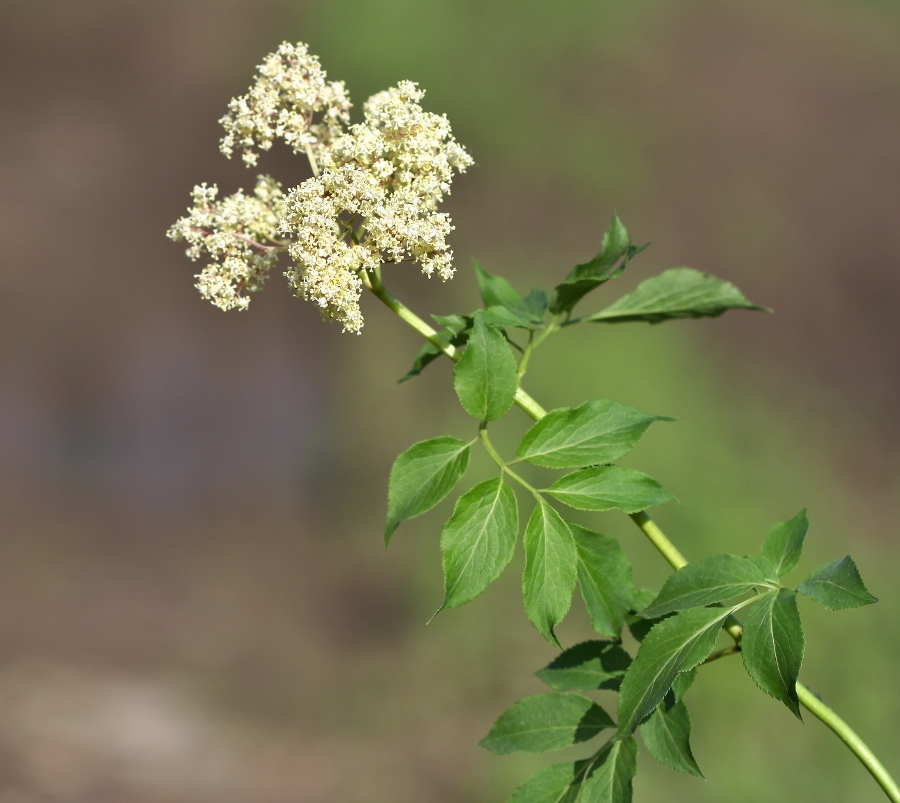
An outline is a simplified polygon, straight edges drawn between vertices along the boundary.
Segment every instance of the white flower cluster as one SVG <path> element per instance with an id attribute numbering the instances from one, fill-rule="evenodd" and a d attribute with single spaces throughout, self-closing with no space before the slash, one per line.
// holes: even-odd
<path id="1" fill-rule="evenodd" d="M 364 122 L 345 129 L 350 105 L 342 82 L 328 83 L 316 57 L 309 54 L 306 44 L 283 44 L 259 66 L 257 79 L 247 95 L 233 99 L 222 122 L 226 132 L 220 148 L 229 158 L 239 146 L 248 165 L 256 164 L 259 150 L 268 150 L 278 137 L 309 157 L 315 175 L 285 195 L 273 178 L 259 177 L 253 198 L 239 192 L 217 202 L 217 187 L 195 186 L 193 208 L 168 231 L 171 238 L 189 242 L 188 255 L 196 260 L 206 251 L 214 260 L 197 276 L 200 293 L 221 309 L 246 308 L 250 300 L 243 294 L 260 288 L 280 251 L 288 250 L 295 264 L 286 274 L 297 294 L 317 304 L 325 317 L 341 322 L 345 331 L 359 332 L 363 324 L 358 302 L 363 288 L 361 273 L 387 262 L 418 262 L 426 275 L 449 279 L 454 273 L 446 238 L 453 228 L 449 217 L 436 209 L 450 189 L 452 177 L 472 164 L 471 156 L 454 140 L 447 117 L 425 112 L 419 103 L 425 93 L 409 80 L 373 96 L 364 104 Z"/>
<path id="2" fill-rule="evenodd" d="M 204 298 L 223 310 L 248 308 L 249 299 L 244 293 L 258 291 L 277 261 L 278 252 L 284 250 L 276 241 L 279 222 L 284 213 L 284 196 L 281 185 L 269 176 L 260 175 L 257 179 L 253 197 L 241 191 L 217 201 L 218 187 L 204 184 L 195 186 L 192 193 L 193 206 L 189 210 L 188 216 L 180 218 L 166 233 L 172 240 L 188 242 L 187 254 L 194 262 L 206 253 L 213 261 L 198 274 L 196 287 Z"/>
<path id="3" fill-rule="evenodd" d="M 322 176 L 310 179 L 289 193 L 281 232 L 294 240 L 289 250 L 297 266 L 287 274 L 298 293 L 320 305 L 326 315 L 340 321 L 348 331 L 358 332 L 362 324 L 358 303 L 362 288 L 358 272 L 376 267 L 382 262 L 418 261 L 426 275 L 438 274 L 444 281 L 453 275 L 452 256 L 445 239 L 453 227 L 448 216 L 435 210 L 449 189 L 454 171 L 463 172 L 473 160 L 453 138 L 446 117 L 425 112 L 419 104 L 424 92 L 407 80 L 365 102 L 365 123 L 352 126 L 324 153 Z"/>
<path id="4" fill-rule="evenodd" d="M 317 160 L 331 140 L 343 131 L 343 126 L 349 123 L 350 102 L 343 82 L 328 82 L 317 57 L 309 54 L 307 45 L 283 43 L 275 53 L 269 55 L 257 69 L 257 79 L 246 95 L 231 99 L 227 113 L 220 121 L 226 131 L 219 148 L 229 159 L 237 146 L 243 150 L 243 160 L 249 167 L 257 164 L 259 154 L 252 149 L 270 150 L 275 138 L 282 138 L 297 154 L 310 151 Z M 315 116 L 320 113 L 322 118 L 315 123 Z"/>

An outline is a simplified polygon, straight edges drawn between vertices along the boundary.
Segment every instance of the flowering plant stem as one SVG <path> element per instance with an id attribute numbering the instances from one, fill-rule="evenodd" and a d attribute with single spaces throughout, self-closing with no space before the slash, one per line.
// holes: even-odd
<path id="1" fill-rule="evenodd" d="M 879 759 L 847 723 L 802 683 L 796 682 L 796 692 L 800 703 L 834 732 L 848 747 L 873 777 L 893 803 L 900 803 L 900 789 Z M 454 362 L 459 362 L 461 351 L 441 338 L 437 331 L 388 291 L 382 281 L 379 268 L 362 272 L 361 276 L 364 286 L 399 318 Z M 677 571 L 689 563 L 677 548 L 644 510 L 629 515 L 666 561 Z M 534 420 L 539 421 L 547 415 L 547 411 L 518 384 L 515 395 L 515 404 Z M 735 641 L 736 648 L 721 651 L 715 658 L 740 652 L 742 628 L 732 615 L 725 620 L 723 627 Z"/>
<path id="2" fill-rule="evenodd" d="M 350 125 L 350 102 L 342 82 L 331 82 L 305 44 L 283 44 L 260 65 L 250 90 L 230 103 L 220 148 L 229 158 L 239 148 L 248 167 L 278 139 L 308 157 L 313 176 L 287 192 L 273 177 L 259 175 L 252 196 L 242 190 L 220 199 L 216 185 L 196 185 L 191 209 L 169 229 L 170 238 L 188 243 L 187 256 L 211 260 L 196 276 L 199 292 L 222 310 L 245 309 L 285 250 L 292 263 L 286 274 L 292 289 L 349 332 L 359 333 L 364 323 L 358 300 L 366 288 L 426 340 L 404 380 L 416 375 L 442 354 L 454 363 L 453 388 L 463 408 L 478 424 L 478 436 L 468 441 L 444 435 L 412 445 L 396 458 L 388 485 L 385 543 L 403 522 L 427 512 L 448 496 L 467 471 L 472 447 L 479 439 L 500 472 L 461 494 L 440 533 L 445 595 L 439 611 L 471 603 L 509 566 L 520 538 L 518 485 L 531 512 L 524 530 L 523 604 L 530 623 L 562 654 L 536 675 L 554 690 L 515 702 L 479 744 L 495 754 L 547 752 L 587 742 L 609 727 L 618 730 L 589 757 L 544 768 L 514 791 L 509 803 L 583 800 L 631 803 L 641 733 L 644 749 L 668 768 L 703 778 L 690 746 L 691 721 L 683 698 L 701 665 L 738 653 L 755 684 L 799 718 L 801 704 L 841 737 L 894 803 L 900 803 L 900 789 L 857 735 L 798 680 L 805 647 L 798 594 L 831 611 L 875 603 L 850 556 L 820 566 L 795 588 L 780 581 L 798 566 L 809 523 L 805 510 L 769 529 L 757 557 L 718 553 L 689 563 L 645 511 L 675 499 L 654 477 L 617 464 L 660 418 L 607 398 L 547 411 L 521 387 L 533 353 L 550 336 L 577 323 L 612 324 L 716 317 L 730 310 L 763 310 L 731 283 L 689 267 L 673 268 L 648 279 L 601 310 L 574 318 L 573 309 L 591 293 L 619 275 L 645 246 L 636 245 L 615 215 L 596 256 L 576 266 L 552 289 L 520 294 L 508 280 L 475 266 L 483 309 L 433 318 L 442 328 L 436 331 L 384 288 L 381 264 L 418 263 L 424 273 L 447 280 L 455 273 L 446 237 L 453 228 L 448 214 L 437 211 L 454 177 L 474 162 L 452 135 L 447 118 L 422 109 L 423 90 L 408 80 L 367 99 L 362 123 Z M 600 512 L 616 509 L 626 512 L 675 571 L 657 593 L 634 586 L 632 565 L 617 539 L 567 519 L 557 506 Z M 488 424 L 505 415 L 515 404 L 535 422 L 521 437 L 514 460 L 506 460 L 488 438 Z M 601 637 L 564 649 L 554 631 L 569 610 L 578 587 L 594 629 Z M 529 484 L 526 464 L 568 472 L 544 489 Z M 603 689 L 618 692 L 618 723 L 587 695 Z M 622 642 L 625 625 L 640 646 L 635 653 Z M 732 646 L 715 650 L 722 629 L 734 640 Z"/>

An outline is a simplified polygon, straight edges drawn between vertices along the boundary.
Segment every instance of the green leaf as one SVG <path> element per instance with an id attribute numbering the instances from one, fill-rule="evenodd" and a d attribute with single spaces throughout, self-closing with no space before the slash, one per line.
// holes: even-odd
<path id="1" fill-rule="evenodd" d="M 549 308 L 552 313 L 558 314 L 570 312 L 582 297 L 607 281 L 623 272 L 628 260 L 642 249 L 633 246 L 631 239 L 618 217 L 614 215 L 611 225 L 604 234 L 600 252 L 589 262 L 577 265 L 555 289 L 549 303 Z"/>
<path id="2" fill-rule="evenodd" d="M 693 269 L 683 267 L 670 269 L 639 284 L 635 290 L 624 296 L 602 311 L 588 317 L 587 321 L 613 323 L 632 321 L 642 321 L 657 323 L 670 319 L 685 318 L 715 317 L 730 309 L 769 310 L 748 301 L 733 284 Z"/>
<path id="3" fill-rule="evenodd" d="M 575 803 L 589 760 L 551 765 L 543 769 L 534 775 L 518 788 L 509 799 L 507 803 Z"/>
<path id="4" fill-rule="evenodd" d="M 526 562 L 523 579 L 523 595 L 526 614 L 534 626 L 550 643 L 561 649 L 553 629 L 564 617 L 570 607 L 576 581 L 576 565 L 578 558 L 574 539 L 569 527 L 556 510 L 541 499 L 536 506 L 525 529 L 524 542 Z"/>
<path id="5" fill-rule="evenodd" d="M 645 638 L 631 666 L 624 677 L 619 695 L 619 734 L 624 735 L 632 733 L 642 720 L 661 703 L 678 675 L 695 667 L 708 657 L 714 647 L 723 621 L 740 605 L 732 608 L 697 608 L 680 612 L 657 623 Z"/>
<path id="6" fill-rule="evenodd" d="M 477 311 L 474 316 L 474 323 L 467 347 L 454 370 L 454 387 L 465 410 L 474 417 L 483 421 L 496 419 L 506 413 L 513 404 L 518 385 L 516 362 L 501 330 L 484 322 L 482 311 Z"/>
<path id="7" fill-rule="evenodd" d="M 670 612 L 699 607 L 726 600 L 746 593 L 758 586 L 766 585 L 766 574 L 751 559 L 725 554 L 716 554 L 685 565 L 668 578 L 654 602 L 639 613 L 646 618 L 657 618 Z"/>
<path id="8" fill-rule="evenodd" d="M 690 745 L 691 722 L 685 703 L 681 701 L 669 708 L 664 703 L 657 707 L 651 715 L 641 726 L 641 733 L 645 745 L 651 754 L 664 765 L 672 769 L 702 778 L 704 777 L 692 753 Z"/>
<path id="9" fill-rule="evenodd" d="M 523 298 L 506 279 L 500 276 L 491 274 L 484 270 L 478 262 L 473 260 L 474 267 L 481 297 L 486 308 L 498 305 L 514 310 L 523 305 Z"/>
<path id="10" fill-rule="evenodd" d="M 478 744 L 494 754 L 501 755 L 518 751 L 534 753 L 561 749 L 591 739 L 604 729 L 616 726 L 608 714 L 590 699 L 577 694 L 557 692 L 550 692 L 529 697 L 515 703 L 500 716 L 488 735 Z"/>
<path id="11" fill-rule="evenodd" d="M 447 496 L 465 472 L 468 466 L 470 453 L 469 444 L 456 438 L 445 436 L 417 443 L 398 456 L 391 469 L 388 492 L 388 509 L 384 541 L 389 542 L 392 535 L 401 522 L 419 515 L 431 509 Z"/>
<path id="12" fill-rule="evenodd" d="M 780 585 L 779 576 L 775 566 L 768 558 L 761 556 L 748 557 L 761 571 L 771 585 Z"/>
<path id="13" fill-rule="evenodd" d="M 458 314 L 453 314 L 445 316 L 433 314 L 432 319 L 441 326 L 445 327 L 455 333 L 463 332 L 472 327 L 474 321 L 472 315 Z"/>
<path id="14" fill-rule="evenodd" d="M 619 740 L 612 741 L 606 745 L 594 759 L 581 786 L 580 794 L 577 799 L 578 803 L 630 803 L 632 799 L 632 782 L 637 770 L 638 745 L 634 737 L 629 736 Z"/>
<path id="15" fill-rule="evenodd" d="M 602 511 L 617 508 L 629 514 L 676 499 L 674 495 L 665 490 L 658 482 L 647 475 L 637 471 L 616 466 L 595 466 L 571 473 L 561 478 L 546 491 L 560 501 L 576 509 Z"/>
<path id="16" fill-rule="evenodd" d="M 465 344 L 472 325 L 472 317 L 460 315 L 442 316 L 432 316 L 444 329 L 438 333 L 443 340 L 456 347 L 460 347 Z M 401 383 L 421 373 L 424 368 L 443 354 L 437 347 L 430 343 L 426 343 L 420 350 L 410 370 L 397 381 Z"/>
<path id="17" fill-rule="evenodd" d="M 509 799 L 508 803 L 632 803 L 632 779 L 636 773 L 637 743 L 633 737 L 627 737 L 621 740 L 610 741 L 591 757 L 570 763 L 553 765 L 540 771 L 519 788 Z"/>
<path id="18" fill-rule="evenodd" d="M 626 615 L 625 620 L 632 635 L 638 642 L 642 642 L 653 626 L 663 619 L 645 619 L 637 612 L 649 606 L 656 597 L 656 593 L 649 589 L 637 589 L 634 595 L 630 610 Z"/>
<path id="19" fill-rule="evenodd" d="M 548 307 L 548 300 L 546 292 L 541 289 L 532 289 L 529 293 L 523 300 L 525 308 L 530 314 L 532 322 L 541 323 L 545 317 Z"/>
<path id="20" fill-rule="evenodd" d="M 603 635 L 615 638 L 620 638 L 626 612 L 630 609 L 635 590 L 632 580 L 632 567 L 623 550 L 615 538 L 568 523 L 574 538 L 578 555 L 577 575 L 580 587 L 594 630 Z"/>
<path id="21" fill-rule="evenodd" d="M 763 691 L 782 702 L 802 721 L 796 689 L 796 685 L 804 652 L 805 641 L 795 592 L 782 587 L 778 592 L 770 592 L 755 602 L 744 622 L 741 649 L 744 664 L 751 677 Z"/>
<path id="22" fill-rule="evenodd" d="M 557 691 L 590 691 L 600 689 L 618 689 L 624 674 L 631 662 L 630 656 L 620 645 L 614 642 L 593 640 L 580 643 L 564 651 L 545 668 L 535 673 L 537 677 Z"/>
<path id="23" fill-rule="evenodd" d="M 539 290 L 532 290 L 528 296 L 523 298 L 505 278 L 490 274 L 481 267 L 479 263 L 473 261 L 481 295 L 485 308 L 499 307 L 504 308 L 526 323 L 533 324 L 539 324 L 543 319 L 547 307 L 546 294 Z"/>
<path id="24" fill-rule="evenodd" d="M 849 555 L 842 559 L 825 564 L 815 569 L 797 591 L 812 598 L 827 610 L 834 610 L 852 608 L 874 603 L 879 601 L 868 592 L 861 578 L 855 563 Z"/>
<path id="25" fill-rule="evenodd" d="M 761 550 L 761 557 L 769 561 L 779 577 L 786 575 L 795 568 L 800 558 L 803 544 L 809 524 L 806 514 L 806 509 L 804 509 L 791 519 L 774 525 L 767 534 Z"/>
<path id="26" fill-rule="evenodd" d="M 534 326 L 527 320 L 516 313 L 501 306 L 492 306 L 483 311 L 482 315 L 485 322 L 492 325 L 502 327 L 516 327 L 533 330 Z"/>
<path id="27" fill-rule="evenodd" d="M 458 499 L 452 517 L 445 524 L 441 534 L 441 545 L 445 583 L 445 596 L 442 608 L 452 608 L 467 603 L 483 592 L 502 572 L 512 559 L 518 534 L 518 512 L 515 493 L 499 478 L 479 483 Z"/>
<path id="28" fill-rule="evenodd" d="M 697 668 L 679 674 L 673 683 L 670 693 L 673 704 L 679 702 L 687 691 L 693 684 L 697 675 Z M 667 696 L 666 705 L 670 704 Z"/>
<path id="29" fill-rule="evenodd" d="M 518 448 L 518 457 L 537 465 L 553 468 L 567 468 L 614 462 L 630 451 L 653 422 L 666 419 L 641 413 L 635 409 L 611 400 L 587 402 L 576 408 L 561 408 L 551 411 L 527 431 Z"/>

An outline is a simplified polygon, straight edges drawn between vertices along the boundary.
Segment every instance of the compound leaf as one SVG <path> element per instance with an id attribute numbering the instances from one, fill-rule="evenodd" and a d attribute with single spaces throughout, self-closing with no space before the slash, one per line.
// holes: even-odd
<path id="1" fill-rule="evenodd" d="M 639 284 L 635 290 L 624 296 L 602 311 L 588 317 L 588 321 L 610 323 L 641 321 L 656 323 L 671 319 L 686 318 L 715 317 L 731 309 L 767 310 L 752 303 L 731 283 L 691 268 L 681 267 L 668 270 Z"/>
<path id="2" fill-rule="evenodd" d="M 769 561 L 779 577 L 786 575 L 794 569 L 799 561 L 805 536 L 809 525 L 805 508 L 790 520 L 776 524 L 771 528 L 766 536 L 762 547 L 760 556 Z"/>
<path id="3" fill-rule="evenodd" d="M 589 262 L 577 265 L 555 289 L 549 303 L 549 310 L 556 314 L 570 312 L 582 297 L 607 281 L 623 272 L 628 260 L 642 249 L 634 246 L 628 233 L 618 217 L 614 215 L 611 225 L 604 234 L 600 251 Z"/>
<path id="4" fill-rule="evenodd" d="M 441 535 L 441 545 L 445 583 L 445 596 L 442 608 L 456 607 L 472 600 L 484 591 L 502 572 L 512 559 L 518 534 L 518 509 L 514 492 L 500 477 L 477 484 L 457 501 L 453 514 L 444 526 Z"/>
<path id="5" fill-rule="evenodd" d="M 619 733 L 624 736 L 629 734 L 661 703 L 678 675 L 695 667 L 709 656 L 714 646 L 722 623 L 736 608 L 717 608 L 694 608 L 680 612 L 657 623 L 644 639 L 638 652 L 623 680 L 619 695 Z"/>
<path id="6" fill-rule="evenodd" d="M 551 644 L 562 649 L 554 633 L 555 626 L 564 618 L 570 607 L 576 581 L 577 550 L 570 528 L 557 511 L 541 499 L 530 518 L 525 531 L 524 542 L 526 562 L 523 579 L 523 595 L 526 614 L 535 627 Z"/>
<path id="7" fill-rule="evenodd" d="M 615 538 L 569 523 L 570 529 L 574 538 L 578 556 L 577 576 L 579 584 L 594 630 L 603 635 L 615 638 L 620 638 L 625 617 L 631 606 L 635 590 L 632 580 L 632 566 L 618 542 Z"/>
<path id="8" fill-rule="evenodd" d="M 571 468 L 613 462 L 631 450 L 651 424 L 661 417 L 641 413 L 635 409 L 611 400 L 587 401 L 576 408 L 561 408 L 551 411 L 527 431 L 518 448 L 518 457 L 534 464 L 554 468 Z"/>
<path id="9" fill-rule="evenodd" d="M 488 735 L 478 744 L 494 754 L 502 755 L 518 751 L 534 753 L 561 749 L 591 739 L 604 729 L 616 726 L 604 710 L 591 700 L 578 694 L 558 692 L 549 692 L 526 698 L 515 703 L 500 716 Z"/>
<path id="10" fill-rule="evenodd" d="M 647 618 L 656 618 L 671 612 L 708 605 L 747 593 L 757 586 L 764 585 L 767 579 L 761 568 L 748 558 L 725 554 L 716 554 L 685 565 L 668 578 L 654 602 L 639 613 Z"/>
<path id="11" fill-rule="evenodd" d="M 663 702 L 640 727 L 644 743 L 651 754 L 664 765 L 672 769 L 702 778 L 704 777 L 692 753 L 690 745 L 691 721 L 684 701 L 679 701 L 669 708 Z"/>
<path id="12" fill-rule="evenodd" d="M 388 510 L 385 531 L 385 540 L 387 544 L 393 533 L 402 521 L 415 517 L 431 509 L 447 496 L 465 472 L 468 466 L 470 453 L 469 444 L 454 437 L 444 436 L 417 443 L 399 455 L 395 461 L 390 473 L 388 493 Z"/>
<path id="13" fill-rule="evenodd" d="M 517 370 L 514 357 L 501 330 L 485 322 L 482 311 L 474 313 L 473 329 L 468 339 L 468 344 L 454 371 L 454 387 L 462 405 L 469 414 L 480 420 L 493 420 L 505 414 L 513 404 L 518 385 Z"/>
<path id="14" fill-rule="evenodd" d="M 534 674 L 557 691 L 590 691 L 600 689 L 618 689 L 624 674 L 631 662 L 630 656 L 618 643 L 606 641 L 593 640 L 580 643 L 564 651 L 549 665 Z"/>
<path id="15" fill-rule="evenodd" d="M 849 555 L 842 559 L 825 564 L 815 569 L 797 590 L 801 593 L 810 597 L 828 610 L 834 610 L 858 607 L 877 602 L 877 598 L 870 594 L 864 584 L 854 561 Z"/>
<path id="16" fill-rule="evenodd" d="M 801 720 L 796 684 L 804 652 L 805 642 L 795 592 L 782 587 L 778 592 L 769 592 L 753 605 L 743 624 L 742 655 L 744 664 L 751 677 L 763 691 L 782 702 Z"/>
<path id="17" fill-rule="evenodd" d="M 602 511 L 617 508 L 629 514 L 676 499 L 674 495 L 665 490 L 656 480 L 638 471 L 617 466 L 596 466 L 577 471 L 562 477 L 547 490 L 550 495 L 573 508 L 584 510 Z"/>

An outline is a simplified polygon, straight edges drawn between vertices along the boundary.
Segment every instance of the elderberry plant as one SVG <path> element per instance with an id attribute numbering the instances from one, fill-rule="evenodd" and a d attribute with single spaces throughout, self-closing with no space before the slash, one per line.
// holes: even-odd
<path id="1" fill-rule="evenodd" d="M 516 803 L 628 803 L 639 752 L 636 732 L 651 756 L 673 770 L 703 777 L 690 745 L 691 722 L 684 698 L 703 664 L 738 652 L 754 683 L 800 718 L 803 707 L 830 727 L 858 757 L 891 800 L 900 803 L 900 790 L 879 760 L 846 723 L 798 680 L 805 642 L 797 596 L 806 596 L 830 611 L 875 603 L 850 556 L 817 567 L 797 586 L 784 581 L 798 566 L 808 526 L 806 510 L 770 529 L 757 556 L 715 554 L 689 564 L 645 511 L 675 498 L 655 478 L 616 464 L 659 418 L 612 400 L 588 400 L 579 406 L 545 411 L 521 386 L 532 354 L 547 338 L 577 324 L 659 323 L 680 318 L 716 317 L 730 310 L 759 310 L 734 285 L 689 267 L 669 269 L 594 312 L 576 316 L 575 306 L 622 272 L 641 250 L 615 216 L 595 257 L 573 268 L 555 287 L 522 295 L 506 280 L 475 265 L 483 309 L 434 318 L 437 331 L 387 291 L 381 267 L 416 262 L 426 275 L 448 280 L 454 271 L 446 237 L 453 228 L 447 214 L 437 211 L 454 178 L 473 162 L 453 137 L 447 118 L 422 110 L 423 90 L 408 80 L 365 101 L 363 122 L 350 125 L 350 102 L 343 82 L 331 82 L 305 44 L 284 44 L 264 60 L 250 89 L 228 106 L 220 148 L 229 159 L 238 148 L 249 167 L 279 138 L 309 160 L 313 177 L 288 191 L 271 176 L 259 175 L 251 196 L 241 191 L 220 200 L 216 186 L 194 187 L 192 208 L 167 232 L 172 239 L 187 241 L 189 258 L 210 260 L 196 276 L 200 294 L 221 309 L 245 309 L 284 253 L 291 259 L 285 273 L 291 289 L 351 333 L 361 331 L 360 297 L 366 289 L 426 340 L 403 381 L 416 376 L 441 355 L 455 362 L 453 385 L 460 402 L 474 420 L 471 440 L 445 435 L 417 443 L 398 456 L 389 475 L 386 544 L 402 523 L 435 507 L 464 479 L 472 448 L 479 442 L 497 465 L 497 476 L 465 490 L 440 533 L 445 588 L 441 611 L 471 602 L 499 577 L 513 557 L 520 535 L 520 497 L 525 500 L 523 602 L 528 621 L 561 655 L 535 674 L 553 690 L 523 699 L 502 713 L 480 745 L 495 754 L 548 752 L 608 736 L 582 760 L 552 765 L 525 781 L 509 798 Z M 630 561 L 615 538 L 567 520 L 565 508 L 597 512 L 617 510 L 629 515 L 675 571 L 658 592 L 634 587 Z M 515 456 L 501 456 L 489 438 L 490 423 L 507 414 L 516 405 L 536 422 L 522 434 Z M 555 630 L 570 608 L 577 585 L 598 638 L 563 649 Z M 561 472 L 548 487 L 535 487 L 525 474 L 529 465 Z M 618 692 L 617 720 L 589 696 L 600 689 Z M 632 656 L 622 642 L 626 626 L 641 647 Z"/>

